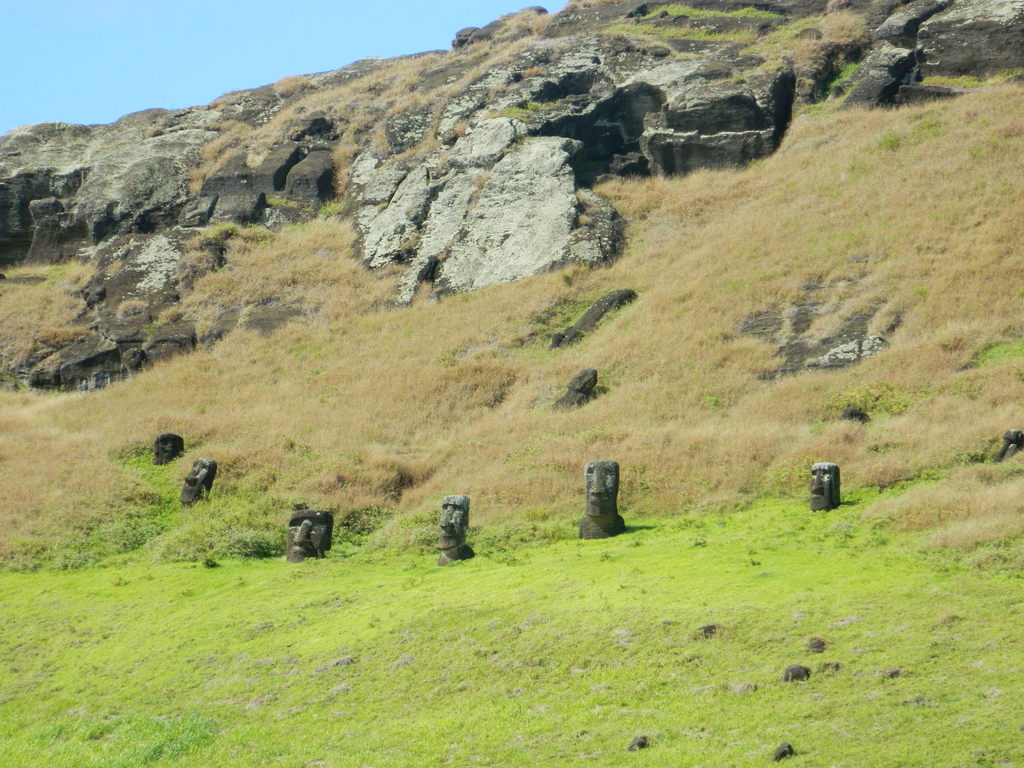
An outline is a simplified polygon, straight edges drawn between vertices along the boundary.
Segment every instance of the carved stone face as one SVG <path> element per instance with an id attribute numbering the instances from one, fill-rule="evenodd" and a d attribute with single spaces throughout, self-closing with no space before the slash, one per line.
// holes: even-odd
<path id="1" fill-rule="evenodd" d="M 445 549 L 458 546 L 465 542 L 468 527 L 469 505 L 469 497 L 462 495 L 451 495 L 445 497 L 443 501 L 440 522 L 440 548 Z"/>
<path id="2" fill-rule="evenodd" d="M 154 457 L 153 461 L 154 465 L 163 465 L 168 463 L 181 455 L 184 451 L 184 442 L 181 436 L 171 433 L 165 433 L 160 435 L 155 439 L 153 449 L 154 453 Z"/>
<path id="3" fill-rule="evenodd" d="M 208 459 L 198 459 L 194 463 L 188 475 L 186 476 L 181 494 L 181 502 L 186 505 L 196 502 L 202 495 L 210 493 L 217 471 L 217 465 L 215 461 Z"/>
<path id="4" fill-rule="evenodd" d="M 617 462 L 611 461 L 592 461 L 586 465 L 584 473 L 586 501 L 586 515 L 600 515 L 617 514 L 617 497 L 619 486 L 619 466 Z"/>
<path id="5" fill-rule="evenodd" d="M 286 554 L 288 562 L 300 562 L 308 558 L 321 558 L 332 546 L 333 516 L 329 511 L 296 510 L 289 520 L 286 548 Z"/>
<path id="6" fill-rule="evenodd" d="M 813 465 L 811 469 L 810 494 L 811 495 L 810 504 L 812 510 L 829 510 L 838 507 L 840 503 L 840 474 L 838 465 L 828 462 L 821 462 Z"/>

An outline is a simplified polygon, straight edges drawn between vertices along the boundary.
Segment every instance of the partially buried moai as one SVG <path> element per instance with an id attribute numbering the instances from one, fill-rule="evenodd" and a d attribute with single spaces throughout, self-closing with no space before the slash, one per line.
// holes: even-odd
<path id="1" fill-rule="evenodd" d="M 811 469 L 810 496 L 810 507 L 812 511 L 830 510 L 837 508 L 840 504 L 840 469 L 838 465 L 830 462 L 820 462 L 812 465 Z"/>
<path id="2" fill-rule="evenodd" d="M 625 530 L 624 519 L 619 515 L 617 507 L 617 498 L 619 487 L 619 463 L 614 461 L 601 460 L 588 462 L 584 470 L 585 496 L 585 511 L 579 525 L 579 535 L 581 539 L 595 539 L 606 538 L 618 535 Z"/>
<path id="3" fill-rule="evenodd" d="M 153 445 L 153 465 L 164 465 L 184 454 L 184 441 L 182 437 L 176 434 L 170 433 L 164 433 L 157 436 Z"/>
<path id="4" fill-rule="evenodd" d="M 204 495 L 209 495 L 217 472 L 217 465 L 215 461 L 206 458 L 196 460 L 185 479 L 180 498 L 182 505 L 189 505 L 200 499 Z"/>
<path id="5" fill-rule="evenodd" d="M 443 566 L 455 561 L 471 559 L 474 555 L 474 551 L 466 542 L 469 514 L 469 498 L 464 495 L 450 495 L 443 498 L 440 520 L 440 528 L 439 545 L 440 553 L 438 564 Z"/>
<path id="6" fill-rule="evenodd" d="M 311 558 L 323 558 L 331 548 L 333 528 L 333 515 L 327 511 L 296 508 L 289 519 L 286 543 L 286 556 L 288 562 L 296 563 Z"/>
<path id="7" fill-rule="evenodd" d="M 1024 431 L 1018 430 L 1009 430 L 1004 433 L 1003 440 L 1003 445 L 994 460 L 1000 462 L 1013 456 L 1024 448 Z"/>

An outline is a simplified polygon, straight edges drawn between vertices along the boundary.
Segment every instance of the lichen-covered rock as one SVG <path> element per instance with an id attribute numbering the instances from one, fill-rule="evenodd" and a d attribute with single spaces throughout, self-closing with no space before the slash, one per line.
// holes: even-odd
<path id="1" fill-rule="evenodd" d="M 886 40 L 899 47 L 912 47 L 921 24 L 936 14 L 951 6 L 952 0 L 914 0 L 896 9 L 875 31 L 875 37 L 880 40 Z"/>
<path id="2" fill-rule="evenodd" d="M 924 76 L 970 76 L 983 78 L 1004 71 L 1024 67 L 1024 4 L 1017 0 L 958 0 L 947 10 L 933 16 L 921 24 L 917 36 L 921 59 L 921 71 Z"/>

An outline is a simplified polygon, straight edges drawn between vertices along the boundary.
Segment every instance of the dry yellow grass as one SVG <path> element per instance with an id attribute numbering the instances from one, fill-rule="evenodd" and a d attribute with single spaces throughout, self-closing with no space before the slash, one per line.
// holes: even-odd
<path id="1" fill-rule="evenodd" d="M 1024 194 L 1024 91 L 1006 86 L 945 103 L 899 110 L 853 111 L 797 120 L 778 153 L 744 170 L 697 173 L 686 178 L 615 181 L 599 189 L 631 220 L 627 253 L 610 268 L 547 275 L 395 311 L 377 303 L 392 289 L 389 277 L 367 273 L 346 258 L 352 235 L 343 221 L 319 221 L 228 252 L 230 268 L 203 278 L 186 304 L 200 313 L 261 300 L 308 302 L 322 311 L 267 338 L 239 330 L 208 351 L 158 364 L 133 381 L 93 394 L 6 393 L 0 396 L 0 552 L 10 552 L 19 538 L 51 536 L 56 522 L 94 520 L 131 504 L 132 484 L 121 468 L 121 457 L 166 430 L 185 434 L 190 450 L 179 471 L 201 454 L 221 461 L 219 487 L 265 493 L 286 502 L 301 499 L 342 509 L 368 504 L 390 505 L 401 513 L 382 533 L 382 541 L 404 542 L 429 523 L 441 495 L 470 494 L 475 524 L 578 516 L 582 464 L 592 458 L 620 460 L 625 513 L 677 514 L 732 505 L 758 496 L 802 494 L 811 461 L 838 461 L 848 490 L 940 477 L 871 513 L 912 528 L 936 528 L 936 544 L 962 547 L 1020 532 L 1008 506 L 1019 489 L 1021 473 L 972 465 L 995 450 L 1002 431 L 1023 426 L 1024 359 L 972 368 L 973 355 L 992 341 L 1024 337 L 1024 222 L 1018 214 Z M 903 318 L 884 353 L 851 368 L 764 381 L 758 374 L 779 365 L 771 346 L 738 332 L 744 316 L 800 300 L 809 281 L 827 285 L 852 309 L 881 303 L 877 328 Z M 560 328 L 540 323 L 554 306 L 577 306 L 622 286 L 638 290 L 639 298 L 574 348 L 548 352 L 544 334 Z M 552 412 L 548 405 L 582 367 L 595 367 L 609 392 L 577 412 Z M 848 402 L 866 403 L 876 418 L 866 426 L 835 420 Z"/>

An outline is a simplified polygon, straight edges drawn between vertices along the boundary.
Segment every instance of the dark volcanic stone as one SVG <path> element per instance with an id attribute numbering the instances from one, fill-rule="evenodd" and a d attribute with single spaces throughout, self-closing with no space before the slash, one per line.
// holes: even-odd
<path id="1" fill-rule="evenodd" d="M 297 202 L 311 206 L 317 206 L 333 197 L 333 182 L 334 168 L 331 152 L 324 150 L 312 151 L 293 167 L 288 174 L 285 191 L 288 198 Z"/>
<path id="2" fill-rule="evenodd" d="M 779 762 L 784 759 L 792 756 L 796 753 L 790 743 L 783 743 L 778 746 L 774 752 L 773 757 L 773 762 Z"/>
<path id="3" fill-rule="evenodd" d="M 809 640 L 807 644 L 807 649 L 815 653 L 823 653 L 827 646 L 826 641 L 821 638 L 815 637 Z"/>
<path id="4" fill-rule="evenodd" d="M 639 735 L 632 740 L 627 748 L 627 751 L 636 751 L 647 748 L 649 745 L 649 741 L 647 735 Z"/>
<path id="5" fill-rule="evenodd" d="M 585 404 L 595 397 L 594 391 L 597 384 L 597 369 L 588 368 L 581 371 L 570 381 L 566 393 L 553 404 L 553 408 L 560 410 L 567 410 L 579 407 Z"/>
<path id="6" fill-rule="evenodd" d="M 807 667 L 800 665 L 791 665 L 785 669 L 782 680 L 786 682 L 805 681 L 809 680 L 812 671 Z"/>
<path id="7" fill-rule="evenodd" d="M 574 324 L 552 337 L 551 345 L 552 349 L 571 345 L 593 330 L 606 314 L 635 300 L 637 296 L 636 292 L 630 289 L 619 289 L 606 294 L 596 301 Z"/>
<path id="8" fill-rule="evenodd" d="M 204 496 L 209 496 L 217 471 L 217 465 L 215 461 L 203 458 L 195 461 L 190 471 L 184 480 L 180 500 L 183 505 L 190 505 Z"/>
<path id="9" fill-rule="evenodd" d="M 859 421 L 857 422 L 866 423 L 870 421 L 870 416 L 862 409 L 854 407 L 846 407 L 840 417 L 844 420 Z"/>
<path id="10" fill-rule="evenodd" d="M 153 447 L 154 456 L 153 461 L 153 465 L 162 465 L 166 464 L 180 456 L 184 453 L 184 441 L 182 437 L 176 434 L 170 433 L 162 433 L 155 439 Z"/>
<path id="11" fill-rule="evenodd" d="M 599 539 L 617 536 L 625 530 L 624 521 L 617 509 L 617 496 L 619 488 L 619 464 L 613 460 L 590 461 L 584 468 L 585 494 L 585 512 L 579 523 L 579 538 L 584 539 Z"/>

